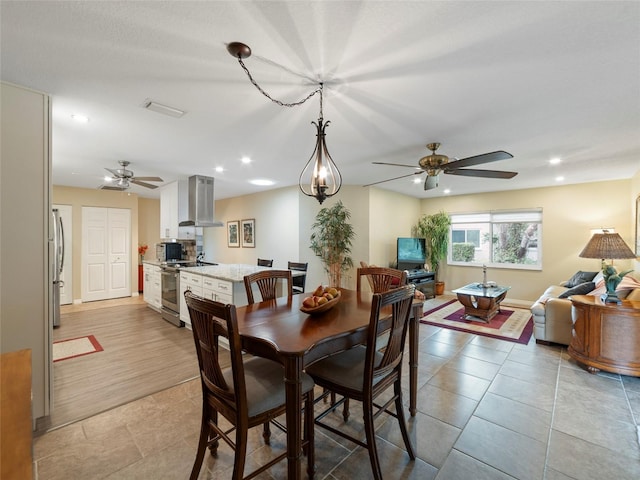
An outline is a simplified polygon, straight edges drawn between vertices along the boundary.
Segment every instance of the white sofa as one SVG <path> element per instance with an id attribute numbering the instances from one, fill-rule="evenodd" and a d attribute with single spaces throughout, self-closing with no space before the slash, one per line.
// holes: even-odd
<path id="1" fill-rule="evenodd" d="M 581 275 L 595 272 L 578 272 L 568 281 L 562 282 L 558 285 L 551 285 L 531 307 L 534 324 L 534 335 L 537 343 L 547 344 L 554 343 L 565 345 L 569 345 L 572 338 L 572 305 L 570 299 L 560 297 L 580 294 L 601 295 L 607 291 L 600 271 L 591 281 L 582 282 L 579 280 L 590 277 L 587 275 Z M 616 290 L 620 299 L 640 300 L 640 282 L 631 276 L 627 275 L 618 286 Z M 588 283 L 593 283 L 590 289 Z"/>

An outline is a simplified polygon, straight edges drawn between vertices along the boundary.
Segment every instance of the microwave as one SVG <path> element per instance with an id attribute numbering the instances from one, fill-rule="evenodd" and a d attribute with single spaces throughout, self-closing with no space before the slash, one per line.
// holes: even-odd
<path id="1" fill-rule="evenodd" d="M 159 262 L 167 262 L 182 259 L 182 244 L 177 242 L 164 242 L 156 244 L 156 257 Z"/>

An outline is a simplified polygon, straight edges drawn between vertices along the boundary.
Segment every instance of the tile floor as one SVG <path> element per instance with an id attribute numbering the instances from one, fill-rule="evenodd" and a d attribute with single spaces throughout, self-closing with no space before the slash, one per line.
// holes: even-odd
<path id="1" fill-rule="evenodd" d="M 640 418 L 640 379 L 603 373 L 592 375 L 579 368 L 563 348 L 536 345 L 533 338 L 528 346 L 422 325 L 420 333 L 420 351 L 418 413 L 408 421 L 418 458 L 413 463 L 402 448 L 403 443 L 395 420 L 384 415 L 377 420 L 377 442 L 385 479 L 455 480 L 480 479 L 560 480 L 573 479 L 640 479 L 640 451 L 638 433 Z M 199 380 L 188 382 L 68 426 L 48 432 L 34 440 L 34 469 L 37 480 L 72 479 L 188 479 L 194 457 L 199 428 L 200 400 Z M 316 428 L 316 479 L 371 479 L 367 452 Z M 233 458 L 228 448 L 221 447 L 217 459 L 207 454 L 200 479 L 228 479 Z M 284 449 L 284 434 L 274 432 L 271 446 L 262 445 L 259 429 L 254 429 L 247 467 Z M 286 464 L 281 462 L 258 479 L 284 479 Z M 361 433 L 357 404 L 352 401 L 352 416 L 344 428 Z M 341 424 L 341 416 L 337 414 L 332 420 Z"/>

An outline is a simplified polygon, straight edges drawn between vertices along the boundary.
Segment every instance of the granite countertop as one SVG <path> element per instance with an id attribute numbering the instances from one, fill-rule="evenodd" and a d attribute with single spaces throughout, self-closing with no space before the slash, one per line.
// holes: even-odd
<path id="1" fill-rule="evenodd" d="M 202 275 L 223 280 L 234 282 L 244 282 L 244 276 L 260 271 L 267 270 L 272 270 L 273 268 L 261 266 L 244 264 L 220 264 L 216 265 L 208 265 L 188 267 L 183 267 L 178 270 Z M 144 260 L 142 263 L 157 266 L 161 266 L 165 263 L 154 260 Z M 295 270 L 291 272 L 293 276 L 300 276 L 306 273 Z"/>
<path id="2" fill-rule="evenodd" d="M 156 260 L 142 260 L 142 264 L 148 264 L 154 266 L 161 266 L 161 262 L 160 262 Z"/>
<path id="3" fill-rule="evenodd" d="M 244 276 L 260 271 L 269 270 L 272 268 L 254 265 L 240 264 L 221 264 L 217 265 L 210 265 L 180 268 L 179 270 L 199 274 L 206 276 L 234 282 L 244 282 Z"/>

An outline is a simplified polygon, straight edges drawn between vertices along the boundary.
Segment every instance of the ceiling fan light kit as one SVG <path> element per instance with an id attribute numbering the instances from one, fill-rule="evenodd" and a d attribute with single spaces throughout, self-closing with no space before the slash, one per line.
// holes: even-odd
<path id="1" fill-rule="evenodd" d="M 243 60 L 251 55 L 251 48 L 240 42 L 232 42 L 227 45 L 227 51 L 236 58 L 252 83 L 261 93 L 275 103 L 281 106 L 290 107 L 301 105 L 317 93 L 320 95 L 320 111 L 318 121 L 313 123 L 316 127 L 316 144 L 312 154 L 302 171 L 299 180 L 299 188 L 305 195 L 316 198 L 321 205 L 325 199 L 338 193 L 342 184 L 342 178 L 337 166 L 331 157 L 326 146 L 325 136 L 325 129 L 329 125 L 329 121 L 324 122 L 323 113 L 323 83 L 319 81 L 319 86 L 302 100 L 292 103 L 286 103 L 273 98 L 261 88 L 253 78 Z"/>

